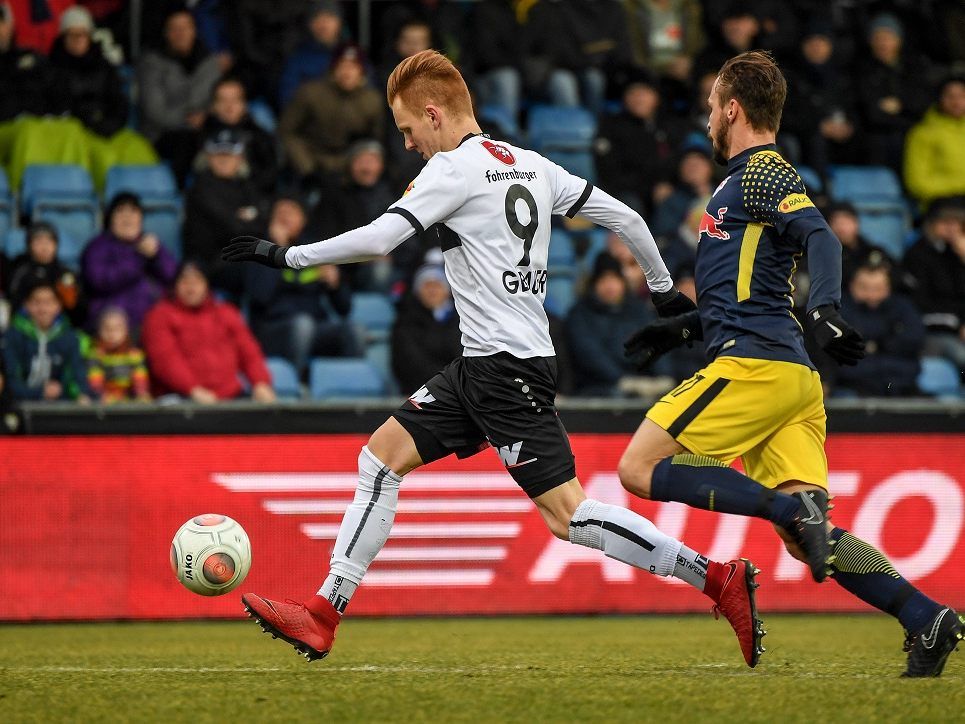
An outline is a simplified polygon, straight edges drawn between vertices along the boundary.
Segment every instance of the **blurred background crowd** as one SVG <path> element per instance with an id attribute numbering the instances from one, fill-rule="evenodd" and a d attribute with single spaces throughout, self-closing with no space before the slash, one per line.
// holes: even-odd
<path id="1" fill-rule="evenodd" d="M 245 397 L 269 403 L 279 397 L 408 394 L 461 351 L 457 318 L 432 229 L 401 246 L 391 257 L 360 264 L 281 271 L 219 262 L 220 249 L 233 236 L 252 233 L 286 246 L 320 240 L 370 222 L 396 200 L 424 163 L 405 149 L 384 102 L 385 80 L 400 59 L 434 46 L 456 61 L 471 87 L 482 127 L 493 136 L 531 147 L 617 196 L 645 215 L 679 288 L 694 297 L 693 266 L 701 214 L 724 171 L 713 163 L 706 134 L 707 98 L 718 68 L 730 56 L 755 47 L 772 50 L 787 75 L 789 92 L 778 142 L 843 244 L 843 314 L 868 340 L 868 357 L 854 368 L 840 368 L 812 352 L 833 396 L 960 396 L 965 350 L 965 4 L 957 0 L 746 0 L 488 0 L 466 1 L 197 0 L 181 3 L 110 0 L 5 0 L 0 5 L 0 323 L 3 344 L 0 406 L 21 400 L 134 401 L 189 399 L 202 403 Z M 704 365 L 700 344 L 669 354 L 641 376 L 622 356 L 622 340 L 654 317 L 642 271 L 616 236 L 573 220 L 554 220 L 546 307 L 560 358 L 561 394 L 604 397 L 657 394 Z M 800 268 L 793 297 L 798 313 L 807 302 L 807 270 Z"/>

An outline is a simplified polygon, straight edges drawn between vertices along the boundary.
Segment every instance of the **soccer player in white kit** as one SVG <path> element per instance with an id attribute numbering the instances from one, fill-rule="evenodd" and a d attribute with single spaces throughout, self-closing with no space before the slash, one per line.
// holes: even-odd
<path id="1" fill-rule="evenodd" d="M 241 598 L 247 611 L 269 632 L 289 642 L 310 661 L 329 653 L 341 618 L 367 569 L 390 535 L 402 479 L 409 471 L 453 453 L 463 458 L 493 446 L 511 475 L 531 498 L 553 535 L 661 576 L 675 576 L 707 594 L 736 631 L 747 665 L 757 665 L 764 631 L 757 616 L 754 596 L 756 568 L 746 559 L 715 563 L 659 531 L 649 520 L 629 510 L 586 498 L 579 481 L 567 435 L 555 409 L 556 363 L 544 308 L 551 215 L 581 216 L 619 233 L 645 272 L 657 310 L 663 316 L 688 312 L 696 307 L 676 290 L 644 220 L 627 206 L 536 153 L 484 136 L 474 117 L 468 90 L 460 73 L 446 57 L 430 49 L 403 60 L 389 78 L 386 96 L 407 149 L 419 152 L 428 162 L 400 200 L 372 223 L 327 240 L 286 249 L 255 237 L 239 237 L 224 249 L 223 259 L 297 269 L 385 255 L 417 232 L 429 230 L 438 235 L 460 322 L 464 354 L 425 383 L 372 435 L 358 457 L 359 481 L 354 501 L 347 507 L 332 553 L 329 575 L 315 596 L 304 604 L 275 601 L 248 592 Z"/>

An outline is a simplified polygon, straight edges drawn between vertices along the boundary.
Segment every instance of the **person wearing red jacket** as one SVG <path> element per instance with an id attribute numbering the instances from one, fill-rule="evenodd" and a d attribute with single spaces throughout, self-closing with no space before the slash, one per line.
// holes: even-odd
<path id="1" fill-rule="evenodd" d="M 230 304 L 216 300 L 210 293 L 207 276 L 195 262 L 187 261 L 179 268 L 172 297 L 159 301 L 146 315 L 142 331 L 142 342 L 148 359 L 155 395 L 174 393 L 204 404 L 241 397 L 244 391 L 238 374 L 244 375 L 250 384 L 252 400 L 272 403 L 276 398 L 262 351 L 237 308 Z"/>

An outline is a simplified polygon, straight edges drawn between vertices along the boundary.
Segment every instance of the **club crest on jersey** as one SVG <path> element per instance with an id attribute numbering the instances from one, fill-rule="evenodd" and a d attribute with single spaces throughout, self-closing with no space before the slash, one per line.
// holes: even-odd
<path id="1" fill-rule="evenodd" d="M 726 231 L 720 228 L 724 221 L 724 217 L 728 209 L 726 206 L 718 209 L 716 217 L 712 215 L 705 210 L 701 219 L 698 231 L 700 235 L 706 234 L 711 237 L 724 240 L 730 239 L 730 234 Z"/>
<path id="2" fill-rule="evenodd" d="M 515 165 L 516 160 L 513 154 L 504 146 L 485 139 L 481 145 L 489 151 L 492 156 L 504 164 L 510 166 Z"/>

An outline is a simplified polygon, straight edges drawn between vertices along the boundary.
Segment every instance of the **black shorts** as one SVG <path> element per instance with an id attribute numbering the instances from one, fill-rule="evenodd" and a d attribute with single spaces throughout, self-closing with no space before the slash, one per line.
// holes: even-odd
<path id="1" fill-rule="evenodd" d="M 454 453 L 463 459 L 492 446 L 512 477 L 530 497 L 536 497 L 575 477 L 575 462 L 566 432 L 558 417 L 555 405 L 557 374 L 555 357 L 519 359 L 506 352 L 490 356 L 458 358 L 433 377 L 404 403 L 393 415 L 412 436 L 422 459 L 425 464 Z"/>

